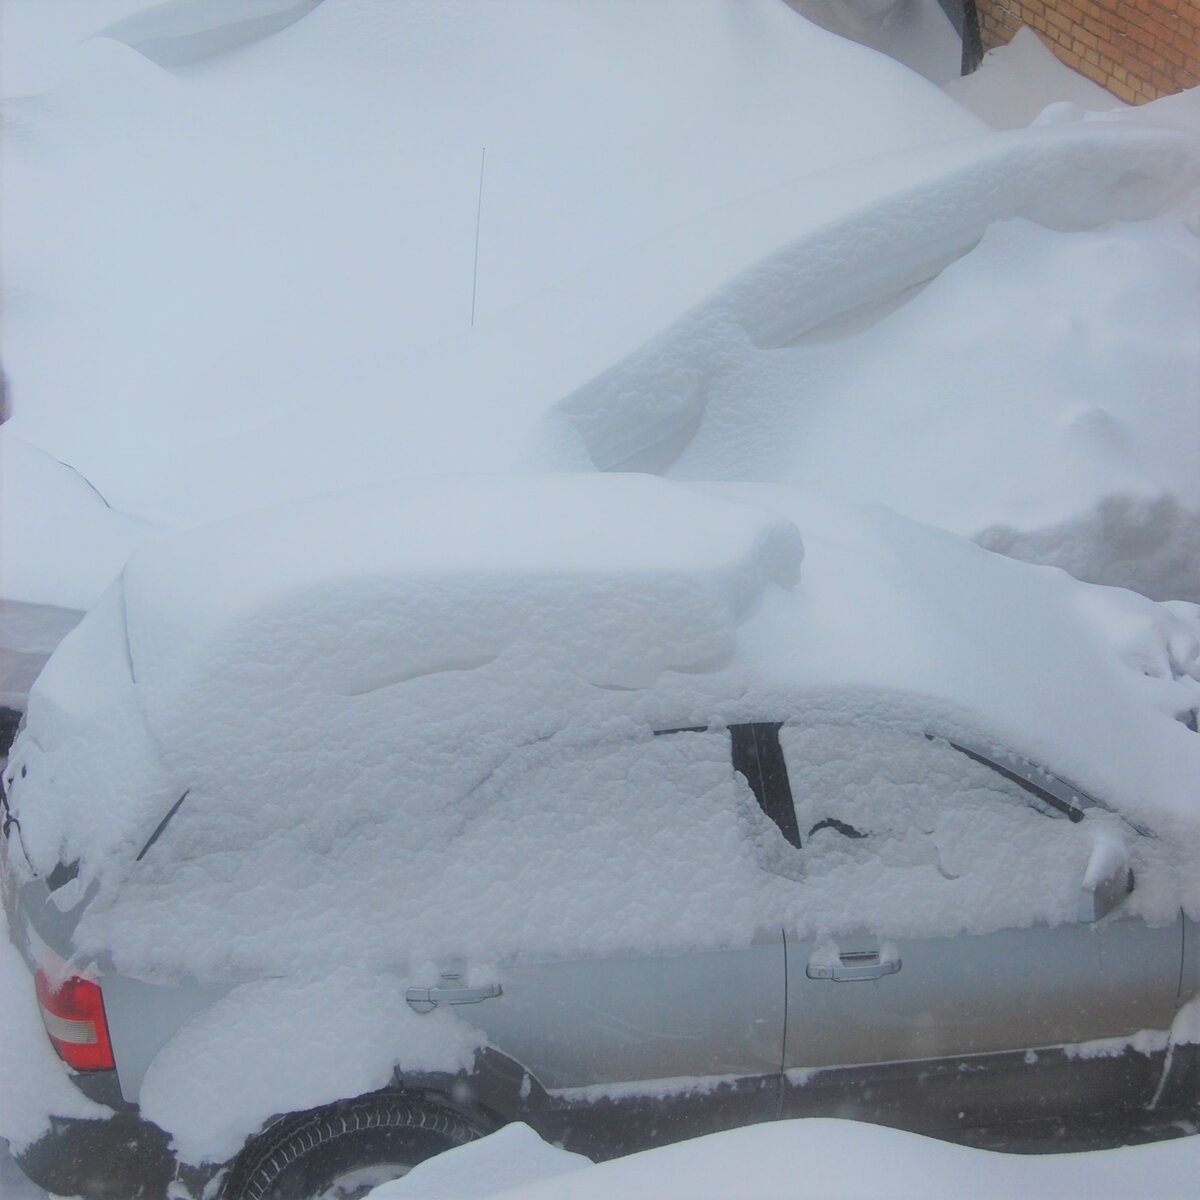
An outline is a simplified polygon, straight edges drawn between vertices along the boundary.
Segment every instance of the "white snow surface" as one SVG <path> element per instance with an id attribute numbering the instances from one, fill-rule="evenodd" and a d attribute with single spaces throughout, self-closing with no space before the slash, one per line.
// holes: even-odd
<path id="1" fill-rule="evenodd" d="M 1019 216 L 990 226 L 973 247 L 938 273 L 956 239 L 972 242 L 961 172 L 949 207 L 893 205 L 890 221 L 874 206 L 868 222 L 845 219 L 771 255 L 639 350 L 557 405 L 544 427 L 544 458 L 605 469 L 646 469 L 681 479 L 786 481 L 849 499 L 874 500 L 1017 557 L 1063 565 L 1084 579 L 1133 587 L 1156 598 L 1200 600 L 1200 244 L 1175 216 L 1064 232 Z M 1073 139 L 1078 132 L 1119 126 L 1078 124 L 1027 131 Z M 990 190 L 997 184 L 993 161 L 978 180 Z M 1024 188 L 1030 177 L 1013 164 Z M 893 241 L 888 225 L 905 229 Z"/>
<path id="2" fill-rule="evenodd" d="M 6 278 L 12 293 L 3 333 L 17 435 L 80 470 L 116 508 L 178 526 L 304 494 L 430 470 L 495 470 L 512 466 L 537 415 L 791 233 L 787 206 L 825 172 L 909 147 L 979 134 L 983 126 L 939 91 L 898 64 L 814 27 L 776 0 L 667 0 L 654 4 L 326 0 L 287 27 L 241 48 L 168 71 L 114 38 L 93 38 L 66 80 L 44 95 L 11 102 L 3 189 Z"/>
<path id="3" fill-rule="evenodd" d="M 139 11 L 99 30 L 95 36 L 110 38 L 129 46 L 160 66 L 179 67 L 224 54 L 277 32 L 303 17 L 322 0 L 168 0 L 143 11 Z"/>
<path id="4" fill-rule="evenodd" d="M 1194 597 L 1196 508 L 1177 488 L 1198 422 L 1178 397 L 1194 384 L 1193 338 L 1166 348 L 1195 305 L 1185 234 L 1164 224 L 1083 244 L 1011 235 L 968 255 L 992 223 L 1016 216 L 1062 232 L 1147 220 L 1195 201 L 1200 162 L 1191 110 L 1053 121 L 1000 134 L 900 64 L 818 28 L 777 0 L 663 0 L 653 5 L 504 3 L 262 0 L 254 11 L 290 23 L 266 35 L 224 22 L 230 6 L 179 1 L 133 15 L 77 49 L 65 78 L 47 93 L 10 102 L 3 197 L 7 303 L 3 351 L 14 398 L 10 435 L 72 466 L 97 489 L 136 538 L 320 491 L 432 472 L 552 468 L 713 469 L 719 477 L 798 479 L 811 487 L 807 458 L 863 459 L 861 477 L 899 457 L 848 422 L 810 440 L 809 416 L 872 361 L 879 404 L 911 430 L 949 410 L 953 414 L 908 445 L 927 479 L 955 478 L 962 462 L 985 456 L 978 527 L 964 530 L 957 497 L 881 478 L 879 496 L 921 519 L 992 539 L 995 548 L 1171 598 Z M 36 538 L 2 572 L 7 596 L 81 607 L 95 599 L 115 557 L 102 540 L 79 554 L 78 578 L 63 582 L 54 539 Z M 1028 411 L 1048 389 L 1047 358 L 1056 384 L 1083 395 L 1103 373 L 1105 400 L 1083 433 L 1024 433 Z M 8 505 L 18 526 L 68 504 L 69 477 L 27 472 Z M 958 345 L 934 323 L 966 291 L 978 309 L 991 291 L 990 271 L 1009 300 Z M 727 391 L 735 375 L 741 393 L 729 458 L 698 453 L 723 406 L 697 397 Z M 1040 474 L 1032 501 L 1016 491 L 1031 450 L 1047 459 L 1066 436 L 1078 466 Z M 1136 433 L 1109 489 L 1096 483 L 1122 455 L 1132 408 L 1175 447 L 1147 457 Z M 1152 563 L 1120 568 L 1111 526 L 1155 544 Z M 995 405 L 981 427 L 969 418 L 980 383 L 1029 403 Z M 912 5 L 873 4 L 854 12 L 880 28 L 913 19 Z M 739 456 L 759 436 L 771 441 L 773 473 L 749 473 Z M 943 305 L 902 305 L 907 289 L 932 279 Z M 155 28 L 195 57 L 162 67 Z M 1097 296 L 1070 275 L 1079 257 L 1106 285 Z M 1145 283 L 1165 261 L 1168 289 L 1144 306 Z M 1169 317 L 1158 343 L 1143 334 L 1158 314 Z M 887 339 L 926 313 L 915 339 Z M 964 253 L 971 265 L 935 278 Z M 1126 386 L 1149 371 L 1153 391 Z M 806 400 L 775 411 L 799 387 Z M 1029 268 L 1013 271 L 999 244 Z M 208 35 L 241 41 L 223 52 Z"/>
<path id="5" fill-rule="evenodd" d="M 783 715 L 840 726 L 875 724 L 888 736 L 924 729 L 985 739 L 1041 763 L 1162 836 L 1132 839 L 1148 858 L 1130 905 L 1152 921 L 1171 920 L 1181 903 L 1200 912 L 1195 864 L 1200 740 L 1177 719 L 1200 703 L 1200 625 L 1194 605 L 1166 606 L 999 557 L 879 509 L 843 507 L 786 489 L 734 484 L 706 493 L 637 475 L 441 480 L 332 497 L 178 535 L 137 552 L 121 582 L 66 640 L 36 685 L 8 773 L 23 846 L 36 870 L 79 858 L 78 891 L 99 884 L 75 934 L 80 954 L 108 953 L 118 970 L 148 978 L 325 973 L 346 965 L 412 973 L 443 957 L 551 956 L 733 944 L 778 923 L 809 930 L 835 922 L 845 897 L 835 888 L 818 901 L 762 868 L 745 823 L 758 818 L 719 738 L 651 739 L 651 729 Z M 1058 825 L 995 870 L 1041 869 L 1059 853 L 1061 889 L 998 887 L 986 872 L 961 886 L 988 900 L 975 908 L 936 874 L 918 879 L 899 858 L 893 882 L 877 888 L 879 911 L 907 935 L 1071 919 L 1089 850 Z M 964 806 L 998 807 L 999 778 L 946 749 L 939 768 L 960 781 Z M 609 822 L 572 838 L 598 804 Z M 159 839 L 146 846 L 159 821 L 187 794 Z M 1093 822 L 1133 835 L 1117 818 L 1096 813 Z M 661 906 L 663 888 L 694 902 Z M 836 739 L 825 758 L 854 752 Z"/>
<path id="6" fill-rule="evenodd" d="M 487 1136 L 458 1148 L 453 1155 L 443 1154 L 418 1165 L 406 1176 L 377 1189 L 371 1194 L 384 1200 L 475 1200 L 493 1193 L 551 1180 L 566 1183 L 565 1176 L 593 1165 L 588 1158 L 546 1143 L 526 1123 L 514 1122 Z"/>
<path id="7" fill-rule="evenodd" d="M 148 523 L 113 511 L 102 496 L 76 471 L 18 436 L 6 425 L 0 429 L 0 594 L 10 600 L 67 607 L 86 606 L 115 580 L 132 550 L 154 532 Z"/>
<path id="8" fill-rule="evenodd" d="M 527 1128 L 510 1126 L 476 1143 L 451 1151 L 370 1193 L 372 1200 L 400 1200 L 418 1196 L 433 1200 L 611 1200 L 616 1196 L 636 1200 L 866 1200 L 884 1195 L 905 1200 L 958 1200 L 965 1195 L 986 1200 L 1010 1200 L 1017 1196 L 1054 1196 L 1069 1200 L 1093 1200 L 1097 1197 L 1152 1196 L 1159 1200 L 1190 1199 L 1200 1163 L 1200 1137 L 1186 1137 L 1153 1145 L 1069 1154 L 1006 1154 L 958 1146 L 902 1131 L 837 1119 L 808 1119 L 767 1123 L 706 1136 L 580 1169 L 570 1157 L 539 1144 Z M 488 1187 L 480 1165 L 487 1163 L 504 1182 L 528 1172 L 516 1186 Z"/>

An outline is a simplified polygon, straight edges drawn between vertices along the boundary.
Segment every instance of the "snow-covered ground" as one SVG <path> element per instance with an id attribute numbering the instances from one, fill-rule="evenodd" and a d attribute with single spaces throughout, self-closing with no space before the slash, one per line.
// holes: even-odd
<path id="1" fill-rule="evenodd" d="M 708 1136 L 593 1166 L 585 1159 L 544 1144 L 527 1126 L 514 1125 L 415 1168 L 406 1178 L 375 1188 L 373 1200 L 610 1200 L 617 1196 L 631 1200 L 894 1200 L 1013 1200 L 1022 1196 L 1085 1200 L 1125 1196 L 1159 1200 L 1192 1198 L 1200 1165 L 1200 1137 L 1185 1138 L 1156 1145 L 1052 1156 L 1013 1155 L 966 1148 L 891 1129 L 832 1119 L 816 1119 L 765 1124 Z"/>

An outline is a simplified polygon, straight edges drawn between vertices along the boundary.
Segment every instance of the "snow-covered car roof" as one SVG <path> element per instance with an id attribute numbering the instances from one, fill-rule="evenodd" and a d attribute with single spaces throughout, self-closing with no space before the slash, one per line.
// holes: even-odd
<path id="1" fill-rule="evenodd" d="M 1139 823 L 1190 844 L 1196 824 L 1200 739 L 1184 722 L 1200 700 L 1200 657 L 1193 606 L 1160 606 L 1131 593 L 1081 584 L 1059 571 L 1012 562 L 882 510 L 822 502 L 791 489 L 746 485 L 683 486 L 644 476 L 583 475 L 437 479 L 347 493 L 228 520 L 154 543 L 135 554 L 119 584 L 60 647 L 31 694 L 27 728 L 12 763 L 27 774 L 14 794 L 24 847 L 37 870 L 79 859 L 79 889 L 101 876 L 108 890 L 185 877 L 195 860 L 274 838 L 277 853 L 308 870 L 336 849 L 350 875 L 351 843 L 387 811 L 410 813 L 399 836 L 437 844 L 437 829 L 518 748 L 559 737 L 601 741 L 658 728 L 784 717 L 907 725 L 1027 757 Z"/>

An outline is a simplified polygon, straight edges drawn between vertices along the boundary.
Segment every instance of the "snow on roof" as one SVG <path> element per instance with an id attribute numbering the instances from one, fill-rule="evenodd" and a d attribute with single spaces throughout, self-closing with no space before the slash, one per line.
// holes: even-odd
<path id="1" fill-rule="evenodd" d="M 948 735 L 962 729 L 1051 768 L 1106 803 L 1187 843 L 1196 823 L 1200 738 L 1180 721 L 1200 700 L 1200 644 L 1194 607 L 1172 611 L 1131 594 L 1081 585 L 1061 573 L 1013 563 L 879 509 L 842 507 L 786 489 L 713 484 L 711 494 L 641 476 L 449 478 L 339 495 L 231 520 L 159 541 L 135 554 L 121 584 L 66 640 L 31 693 L 20 803 L 23 844 L 40 870 L 79 856 L 82 882 L 106 871 L 113 887 L 140 851 L 147 859 L 135 875 L 146 880 L 207 844 L 214 853 L 258 836 L 316 838 L 300 856 L 327 854 L 325 828 L 358 827 L 405 776 L 420 797 L 405 799 L 450 816 L 516 747 L 559 735 L 603 739 L 616 731 L 802 713 L 809 718 L 906 720 Z M 150 854 L 145 841 L 184 792 L 190 796 Z M 805 569 L 799 526 L 811 542 Z"/>
<path id="2" fill-rule="evenodd" d="M 1198 615 L 1002 558 L 877 508 L 844 506 L 761 484 L 690 487 L 641 476 L 586 475 L 441 479 L 336 495 L 180 533 L 137 551 L 119 584 L 66 639 L 35 686 L 7 776 L 21 844 L 38 871 L 79 858 L 79 877 L 54 894 L 79 919 L 72 938 L 80 954 L 146 980 L 249 978 L 160 1052 L 146 1074 L 140 1103 L 190 1158 L 225 1158 L 268 1113 L 378 1086 L 381 1062 L 458 1066 L 477 1043 L 459 1022 L 424 1023 L 402 1005 L 404 980 L 424 984 L 449 955 L 475 963 L 740 945 L 766 925 L 810 933 L 836 928 L 850 910 L 902 937 L 1073 920 L 1095 830 L 1128 843 L 1139 881 L 1128 911 L 1159 923 L 1200 908 L 1196 863 L 1200 737 L 1175 718 L 1200 702 Z M 731 765 L 726 723 L 788 719 L 824 730 L 804 743 L 804 771 L 877 775 L 923 794 L 935 777 L 957 798 L 946 816 L 946 874 L 899 859 L 843 863 L 813 891 L 777 867 L 778 837 Z M 1145 838 L 1102 809 L 1086 825 L 1036 820 L 1001 777 L 922 732 L 1005 749 L 1052 770 L 1164 836 Z M 234 1108 L 215 1101 L 279 1028 L 336 1011 L 317 1067 L 283 1079 L 264 1070 Z"/>
<path id="3" fill-rule="evenodd" d="M 284 755 L 277 736 L 294 736 L 312 747 L 329 736 L 329 720 L 345 721 L 346 757 L 381 761 L 395 752 L 396 736 L 420 742 L 439 733 L 434 717 L 399 735 L 379 723 L 400 698 L 448 687 L 446 704 L 458 706 L 452 737 L 463 737 L 463 725 L 517 738 L 560 672 L 588 689 L 648 688 L 664 671 L 708 669 L 730 659 L 737 627 L 768 585 L 791 586 L 798 578 L 804 546 L 793 524 L 764 512 L 687 491 L 650 477 L 454 477 L 342 494 L 236 518 L 155 542 L 134 554 L 121 580 L 52 658 L 30 697 L 29 724 L 37 747 L 76 760 L 96 737 L 115 744 L 107 753 L 133 757 L 100 801 L 95 780 L 79 779 L 80 796 L 50 794 L 33 806 L 23 830 L 27 850 L 45 866 L 63 853 L 97 863 L 121 847 L 136 852 L 164 812 L 161 774 L 186 782 L 220 759 L 226 771 L 262 769 L 254 761 Z M 503 695 L 488 704 L 471 696 L 487 669 Z"/>

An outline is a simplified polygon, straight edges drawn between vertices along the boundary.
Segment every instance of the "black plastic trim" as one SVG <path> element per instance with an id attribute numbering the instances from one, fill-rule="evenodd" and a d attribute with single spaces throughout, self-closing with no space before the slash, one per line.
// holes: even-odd
<path id="1" fill-rule="evenodd" d="M 774 822 L 788 842 L 798 850 L 802 845 L 791 790 L 779 736 L 782 723 L 752 723 L 728 726 L 732 741 L 732 760 L 734 768 L 746 778 L 765 814 Z"/>

